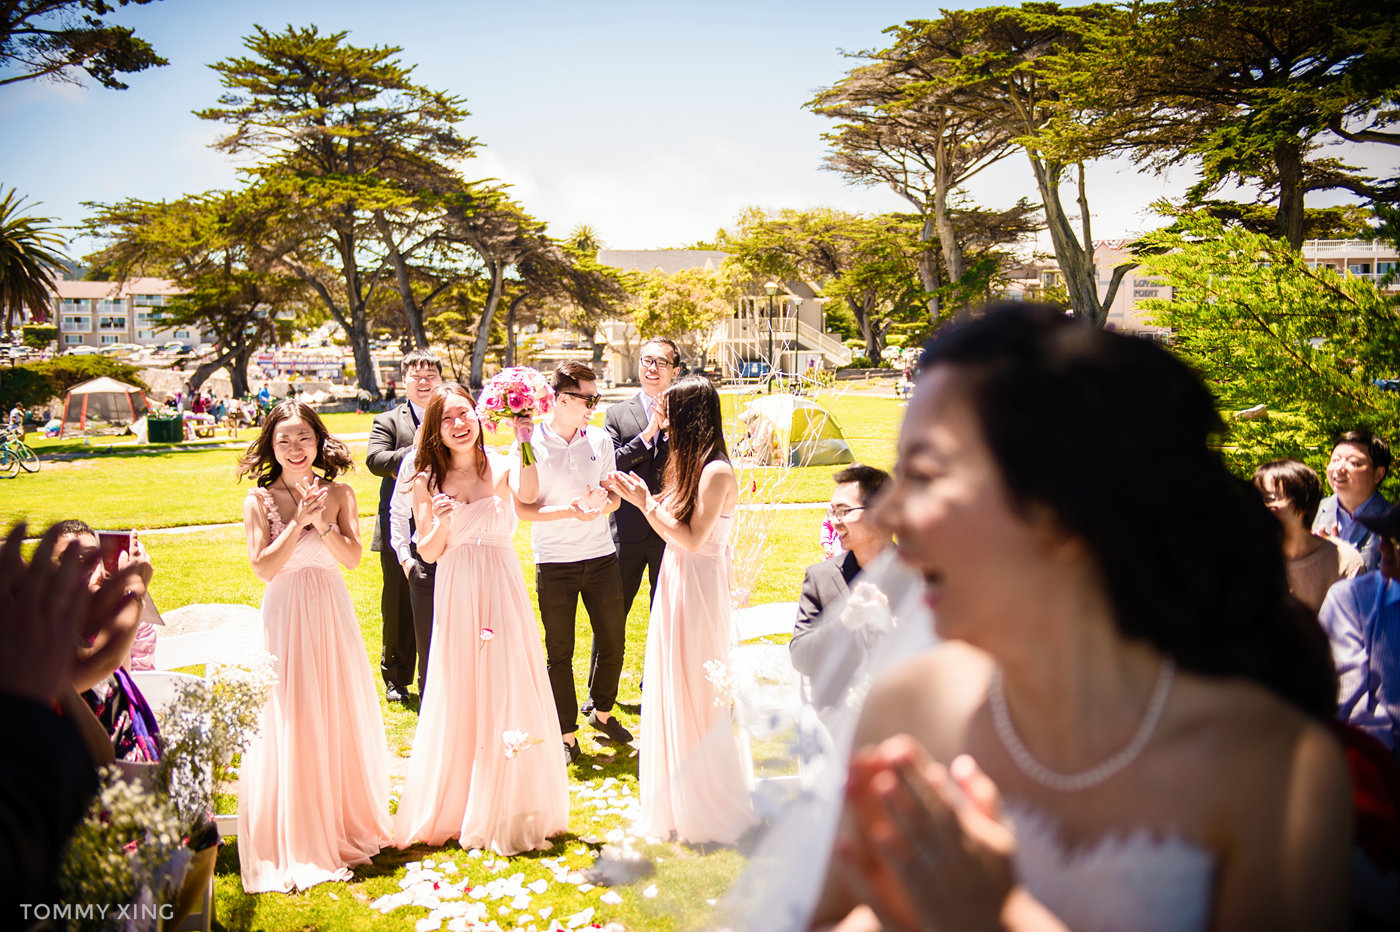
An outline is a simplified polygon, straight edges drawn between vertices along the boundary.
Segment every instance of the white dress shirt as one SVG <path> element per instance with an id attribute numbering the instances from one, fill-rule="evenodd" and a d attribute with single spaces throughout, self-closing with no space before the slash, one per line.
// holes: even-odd
<path id="1" fill-rule="evenodd" d="M 530 443 L 535 454 L 540 491 L 537 505 L 566 505 L 586 492 L 589 487 L 598 488 L 602 477 L 616 469 L 615 453 L 610 435 L 602 428 L 585 426 L 567 442 L 544 421 L 536 423 Z M 605 556 L 616 552 L 608 521 L 604 515 L 590 521 L 582 521 L 574 518 L 537 522 L 531 527 L 535 563 L 568 563 Z"/>

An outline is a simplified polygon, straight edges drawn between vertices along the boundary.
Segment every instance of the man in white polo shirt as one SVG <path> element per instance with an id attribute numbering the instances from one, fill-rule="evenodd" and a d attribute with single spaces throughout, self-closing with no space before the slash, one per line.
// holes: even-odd
<path id="1" fill-rule="evenodd" d="M 616 469 L 612 439 L 606 431 L 588 426 L 599 397 L 594 370 L 580 361 L 560 363 L 554 373 L 555 406 L 547 418 L 536 425 L 531 441 L 541 490 L 534 504 L 516 504 L 520 518 L 531 521 L 539 608 L 544 629 L 548 671 L 567 759 L 572 763 L 581 753 L 576 737 L 578 709 L 573 673 L 576 608 L 581 595 L 593 634 L 593 658 L 588 688 L 594 709 L 588 723 L 616 742 L 630 743 L 633 735 L 613 717 L 625 643 L 625 618 L 616 550 L 605 515 L 617 509 L 620 498 L 601 489 L 601 478 Z"/>

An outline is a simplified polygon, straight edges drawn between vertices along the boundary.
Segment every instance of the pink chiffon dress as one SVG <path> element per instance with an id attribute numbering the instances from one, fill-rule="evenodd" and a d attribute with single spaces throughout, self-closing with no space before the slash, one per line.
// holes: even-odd
<path id="1" fill-rule="evenodd" d="M 421 710 L 401 802 L 394 821 L 394 843 L 401 848 L 420 842 L 438 846 L 455 837 L 464 849 L 481 848 L 503 855 L 551 848 L 550 838 L 568 828 L 569 800 L 566 765 L 539 631 L 512 543 L 516 519 L 512 504 L 495 495 L 457 505 L 448 546 L 437 562 L 434 597 L 434 623 L 428 677 L 434 684 Z"/>
<path id="2" fill-rule="evenodd" d="M 641 719 L 639 774 L 641 810 L 637 828 L 646 837 L 667 838 L 674 834 L 679 841 L 734 843 L 756 822 L 749 794 L 749 768 L 743 764 L 730 706 L 716 703 L 716 689 L 706 676 L 705 663 L 713 660 L 727 667 L 731 634 L 730 565 L 729 538 L 733 515 L 721 515 L 708 539 L 694 552 L 669 544 L 664 553 L 648 632 L 644 664 L 644 713 Z"/>
<path id="3" fill-rule="evenodd" d="M 277 681 L 262 712 L 260 734 L 242 757 L 239 785 L 237 844 L 244 890 L 249 893 L 288 892 L 324 882 L 350 880 L 350 866 L 367 863 L 388 841 L 390 835 L 388 754 L 382 717 L 367 653 L 340 566 L 313 528 L 302 532 L 288 561 L 267 586 L 262 605 L 264 648 L 275 657 Z M 263 503 L 274 538 L 284 526 L 269 492 L 260 488 L 251 492 Z"/>

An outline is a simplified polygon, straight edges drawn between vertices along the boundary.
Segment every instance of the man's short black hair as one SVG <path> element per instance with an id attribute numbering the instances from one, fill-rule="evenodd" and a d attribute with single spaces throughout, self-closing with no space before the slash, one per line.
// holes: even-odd
<path id="1" fill-rule="evenodd" d="M 855 482 L 859 484 L 861 502 L 862 506 L 867 505 L 877 493 L 891 481 L 891 476 L 884 470 L 863 464 L 855 463 L 836 472 L 832 478 L 837 485 Z"/>
<path id="2" fill-rule="evenodd" d="M 1374 468 L 1389 471 L 1392 458 L 1389 447 L 1385 439 L 1375 435 L 1370 430 L 1360 429 L 1345 432 L 1339 436 L 1332 448 L 1345 444 L 1355 446 L 1367 451 Z"/>

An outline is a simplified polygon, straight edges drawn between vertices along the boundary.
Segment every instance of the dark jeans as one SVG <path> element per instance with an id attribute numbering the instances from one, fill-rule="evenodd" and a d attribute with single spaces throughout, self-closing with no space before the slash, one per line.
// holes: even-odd
<path id="1" fill-rule="evenodd" d="M 407 580 L 409 587 L 418 660 L 418 684 L 420 707 L 425 693 L 426 676 L 433 623 L 435 566 L 414 558 L 411 563 Z"/>
<path id="2" fill-rule="evenodd" d="M 615 705 L 625 646 L 625 615 L 622 609 L 622 592 L 616 554 L 576 562 L 537 564 L 536 585 L 542 624 L 544 628 L 548 673 L 562 735 L 577 731 L 578 708 L 572 667 L 575 644 L 575 623 L 578 600 L 581 595 L 588 616 L 593 637 L 593 655 L 589 675 L 589 694 L 597 711 L 610 712 Z"/>
<path id="3" fill-rule="evenodd" d="M 409 585 L 395 555 L 386 543 L 379 554 L 383 576 L 383 586 L 381 600 L 383 642 L 381 658 L 381 672 L 386 686 L 394 686 L 403 692 L 413 683 L 416 659 L 416 645 L 413 608 Z"/>

